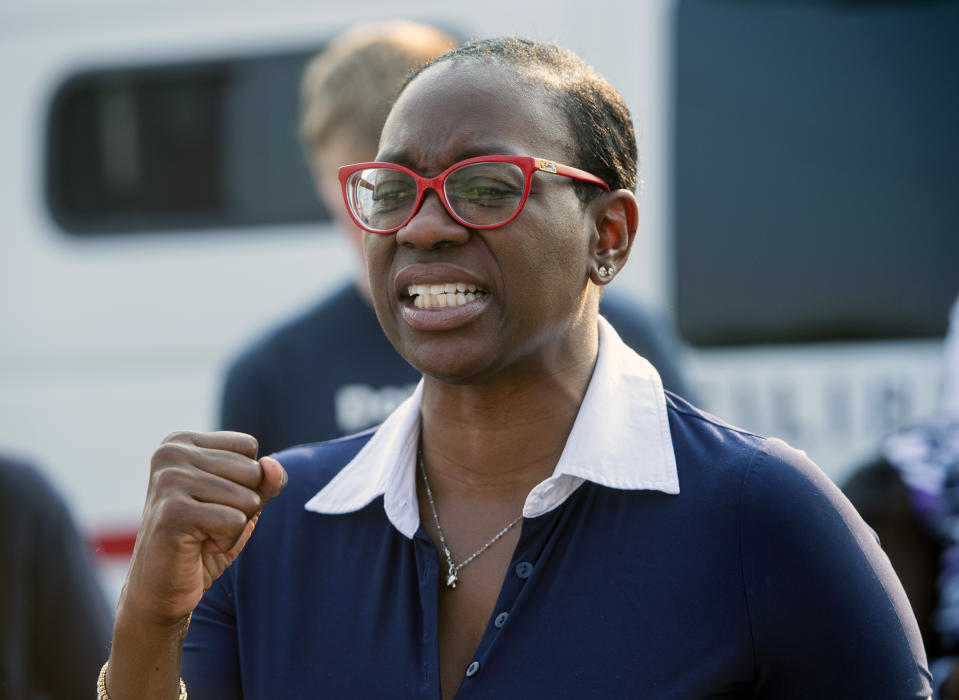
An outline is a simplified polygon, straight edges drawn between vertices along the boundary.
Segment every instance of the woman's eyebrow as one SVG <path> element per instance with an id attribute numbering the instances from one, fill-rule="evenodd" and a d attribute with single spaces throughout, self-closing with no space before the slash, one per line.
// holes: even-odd
<path id="1" fill-rule="evenodd" d="M 405 151 L 392 151 L 394 152 L 379 153 L 374 157 L 374 162 L 378 162 L 389 163 L 411 167 L 412 159 Z"/>

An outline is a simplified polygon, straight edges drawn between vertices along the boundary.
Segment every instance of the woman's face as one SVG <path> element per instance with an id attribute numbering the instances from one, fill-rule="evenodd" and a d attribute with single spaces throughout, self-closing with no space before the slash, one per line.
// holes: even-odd
<path id="1" fill-rule="evenodd" d="M 590 323 L 595 333 L 596 291 L 588 281 L 592 237 L 588 220 L 569 178 L 536 172 L 528 200 L 518 217 L 503 227 L 487 230 L 468 229 L 451 218 L 434 192 L 428 193 L 414 218 L 394 235 L 365 234 L 365 246 L 375 308 L 384 330 L 402 355 L 423 373 L 456 383 L 482 383 L 505 372 L 556 373 L 590 353 Z M 434 176 L 464 158 L 489 154 L 533 156 L 570 164 L 573 150 L 565 119 L 545 95 L 520 83 L 507 71 L 493 64 L 442 64 L 430 69 L 408 86 L 395 105 L 384 128 L 377 160 L 404 165 L 425 176 Z M 467 290 L 457 305 L 449 305 L 456 295 L 439 298 L 427 293 L 432 285 L 460 285 Z"/>

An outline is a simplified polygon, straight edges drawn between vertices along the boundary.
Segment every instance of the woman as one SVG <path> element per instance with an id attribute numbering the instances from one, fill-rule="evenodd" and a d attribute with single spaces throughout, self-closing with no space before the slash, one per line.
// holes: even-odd
<path id="1" fill-rule="evenodd" d="M 177 697 L 178 667 L 192 692 L 203 698 L 609 697 L 922 698 L 930 691 L 917 628 L 901 588 L 875 540 L 835 487 L 802 454 L 783 444 L 739 431 L 664 393 L 652 366 L 626 348 L 597 312 L 601 290 L 627 262 L 636 228 L 635 143 L 628 113 L 619 95 L 575 56 L 554 47 L 507 39 L 467 44 L 427 66 L 406 83 L 384 128 L 376 163 L 344 167 L 340 174 L 351 215 L 363 229 L 376 315 L 394 346 L 425 375 L 415 394 L 377 430 L 256 460 L 255 439 L 235 433 L 174 434 L 156 451 L 140 537 L 118 612 L 113 652 L 102 682 L 112 699 Z"/>

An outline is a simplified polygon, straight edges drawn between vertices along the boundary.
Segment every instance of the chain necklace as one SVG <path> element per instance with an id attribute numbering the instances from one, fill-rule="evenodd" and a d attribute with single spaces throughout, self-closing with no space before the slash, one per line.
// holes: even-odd
<path id="1" fill-rule="evenodd" d="M 448 575 L 445 583 L 448 588 L 455 589 L 459 579 L 458 574 L 461 569 L 471 562 L 501 538 L 523 518 L 522 513 L 507 525 L 485 544 L 458 565 L 454 564 L 451 553 L 448 547 L 441 527 L 424 464 L 422 449 L 418 449 L 418 460 L 424 483 L 425 489 L 430 505 L 435 524 L 440 541 L 448 566 Z"/>

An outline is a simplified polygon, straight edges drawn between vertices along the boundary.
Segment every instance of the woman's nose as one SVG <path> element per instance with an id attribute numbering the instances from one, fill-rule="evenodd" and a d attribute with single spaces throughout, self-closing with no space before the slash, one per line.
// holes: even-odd
<path id="1" fill-rule="evenodd" d="M 461 245 L 469 240 L 470 231 L 453 218 L 445 208 L 438 194 L 431 190 L 426 193 L 420 207 L 411 220 L 396 233 L 397 244 L 430 250 L 447 245 Z"/>

